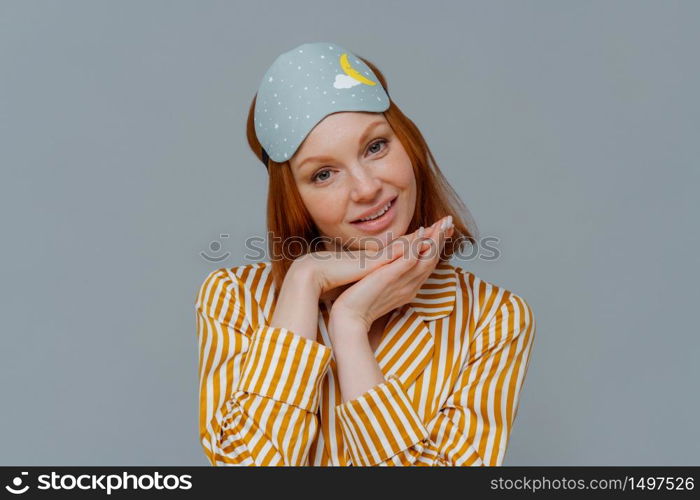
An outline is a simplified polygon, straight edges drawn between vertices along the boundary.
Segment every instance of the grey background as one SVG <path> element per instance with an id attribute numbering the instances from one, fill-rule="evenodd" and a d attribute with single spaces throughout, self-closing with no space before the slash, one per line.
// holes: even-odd
<path id="1" fill-rule="evenodd" d="M 334 41 L 377 64 L 387 77 L 392 98 L 422 130 L 443 171 L 472 212 L 482 236 L 499 238 L 500 257 L 494 261 L 471 259 L 455 262 L 486 280 L 522 295 L 534 309 L 539 328 L 505 465 L 687 465 L 700 463 L 698 336 L 698 117 L 698 2 L 594 1 L 442 1 L 298 1 L 294 2 L 152 1 L 0 1 L 0 212 L 2 219 L 0 310 L 2 315 L 0 465 L 207 465 L 197 437 L 197 350 L 194 309 L 195 293 L 209 270 L 255 261 L 245 258 L 244 238 L 264 235 L 266 172 L 244 142 L 245 116 L 262 74 L 278 54 L 307 41 Z M 215 264 L 199 256 L 216 240 L 228 258 Z"/>

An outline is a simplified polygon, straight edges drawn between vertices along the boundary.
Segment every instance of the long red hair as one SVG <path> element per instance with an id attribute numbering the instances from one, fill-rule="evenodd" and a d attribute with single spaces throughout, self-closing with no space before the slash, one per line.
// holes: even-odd
<path id="1" fill-rule="evenodd" d="M 441 262 L 447 261 L 467 242 L 476 245 L 477 229 L 469 211 L 441 172 L 422 134 L 413 122 L 390 99 L 390 106 L 383 114 L 410 158 L 416 180 L 417 193 L 415 211 L 406 233 L 412 233 L 422 226 L 427 227 L 445 215 L 453 215 L 454 234 L 446 242 L 440 257 Z M 268 248 L 271 257 L 273 278 L 276 290 L 280 289 L 285 276 L 293 261 L 281 247 L 292 238 L 306 246 L 309 251 L 315 251 L 311 247 L 312 241 L 320 235 L 299 193 L 288 161 L 279 163 L 269 159 L 269 176 L 267 206 Z M 255 133 L 254 114 L 257 93 L 250 106 L 247 122 L 247 140 L 254 154 L 262 161 L 262 148 Z M 370 67 L 388 94 L 388 87 L 385 77 L 376 66 L 366 59 L 359 58 Z"/>

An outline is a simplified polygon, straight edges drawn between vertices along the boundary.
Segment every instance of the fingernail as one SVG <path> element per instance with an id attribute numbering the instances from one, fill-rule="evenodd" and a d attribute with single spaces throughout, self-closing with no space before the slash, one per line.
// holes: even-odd
<path id="1" fill-rule="evenodd" d="M 449 219 L 445 219 L 442 223 L 440 227 L 441 230 L 445 230 L 447 228 Z"/>
<path id="2" fill-rule="evenodd" d="M 448 221 L 447 228 L 452 227 L 453 225 L 453 219 L 451 215 L 448 216 Z"/>
<path id="3" fill-rule="evenodd" d="M 425 232 L 425 229 L 422 225 L 419 229 L 417 234 L 418 238 L 424 237 L 423 236 Z"/>

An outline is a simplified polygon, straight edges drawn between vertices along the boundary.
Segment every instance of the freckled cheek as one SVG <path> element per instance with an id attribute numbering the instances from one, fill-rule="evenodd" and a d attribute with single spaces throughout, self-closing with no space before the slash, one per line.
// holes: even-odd
<path id="1" fill-rule="evenodd" d="M 331 233 L 336 232 L 340 229 L 339 227 L 345 219 L 345 213 L 342 204 L 335 198 L 328 199 L 326 197 L 313 199 L 307 204 L 307 208 L 318 226 L 325 232 Z"/>
<path id="2" fill-rule="evenodd" d="M 406 189 L 407 191 L 410 190 L 414 189 L 415 181 L 413 174 L 413 172 L 412 171 L 402 177 L 401 182 L 402 187 Z"/>
<path id="3" fill-rule="evenodd" d="M 416 191 L 417 189 L 415 176 L 409 161 L 398 166 L 396 170 L 397 174 L 394 180 L 394 185 L 400 189 L 403 200 L 401 211 L 403 217 L 409 219 L 412 217 L 415 206 Z"/>
<path id="4" fill-rule="evenodd" d="M 399 164 L 391 169 L 391 183 L 405 191 L 410 191 L 414 189 L 415 179 L 413 171 L 409 162 L 408 166 L 405 164 Z"/>

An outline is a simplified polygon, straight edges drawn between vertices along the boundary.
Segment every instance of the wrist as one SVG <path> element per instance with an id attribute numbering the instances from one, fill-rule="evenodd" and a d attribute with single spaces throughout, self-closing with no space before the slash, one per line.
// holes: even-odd
<path id="1" fill-rule="evenodd" d="M 345 309 L 334 304 L 329 315 L 329 335 L 333 335 L 333 333 L 342 331 L 342 337 L 352 339 L 367 339 L 368 334 L 372 323 L 361 316 Z"/>
<path id="2" fill-rule="evenodd" d="M 352 359 L 362 358 L 371 354 L 372 352 L 366 328 L 360 322 L 354 323 L 343 322 L 341 319 L 340 321 L 329 322 L 328 331 L 336 362 L 339 367 L 348 364 L 353 365 Z"/>
<path id="3" fill-rule="evenodd" d="M 314 267 L 303 261 L 295 260 L 287 272 L 288 277 L 294 284 L 296 290 L 306 290 L 310 296 L 314 297 L 318 300 L 323 291 L 320 279 Z"/>

